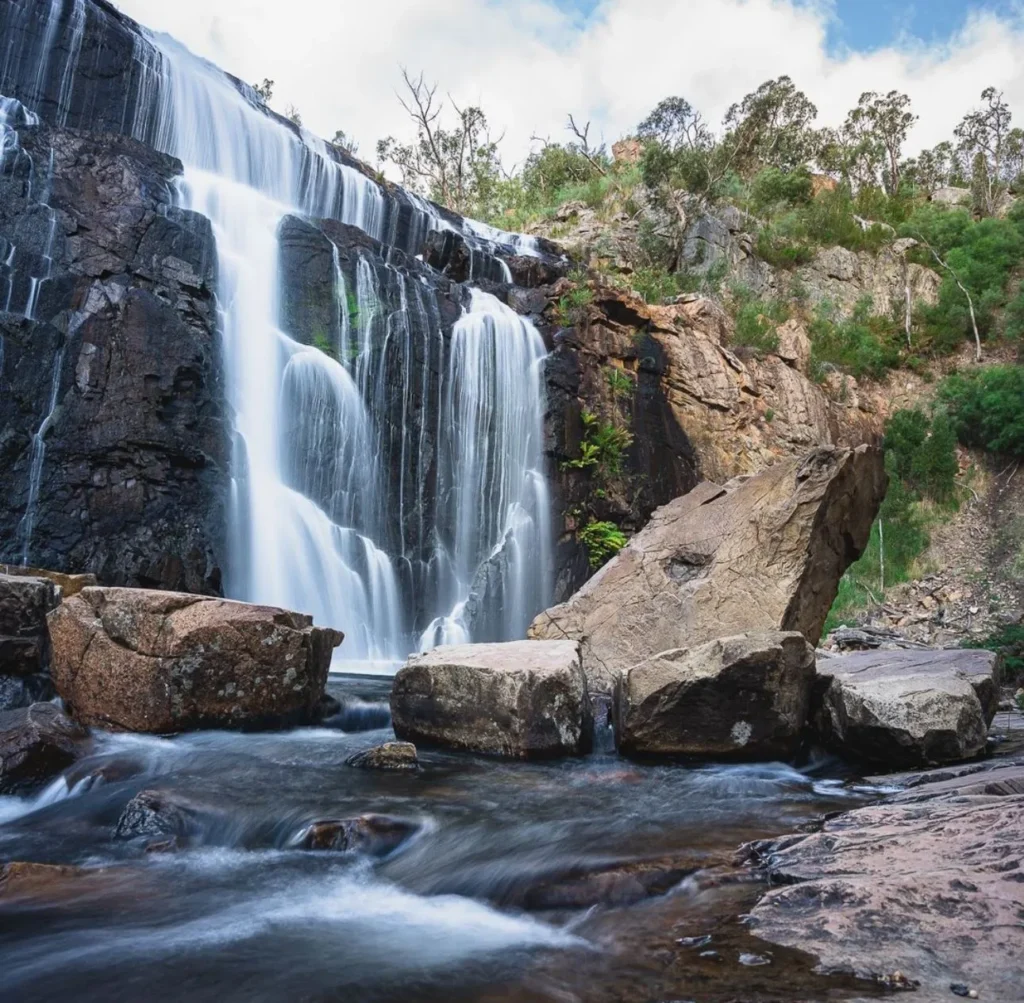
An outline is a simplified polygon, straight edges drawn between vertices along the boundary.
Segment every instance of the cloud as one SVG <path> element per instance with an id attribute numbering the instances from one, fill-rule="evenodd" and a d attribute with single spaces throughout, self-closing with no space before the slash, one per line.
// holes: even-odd
<path id="1" fill-rule="evenodd" d="M 504 131 L 503 152 L 509 161 L 524 157 L 533 135 L 563 138 L 567 113 L 593 122 L 592 130 L 610 142 L 632 128 L 662 97 L 681 93 L 715 122 L 728 106 L 765 80 L 786 73 L 819 105 L 819 124 L 838 124 L 863 90 L 905 90 L 921 118 L 910 139 L 911 152 L 945 139 L 988 84 L 1002 89 L 1024 123 L 1024 7 L 1016 14 L 970 13 L 954 37 L 933 46 L 902 36 L 895 45 L 866 53 L 830 51 L 826 38 L 832 11 L 830 3 L 765 0 L 602 0 L 587 19 L 549 0 L 288 0 L 115 0 L 123 11 L 151 28 L 170 32 L 198 53 L 247 80 L 275 79 L 275 107 L 295 104 L 312 130 L 329 137 L 340 127 L 359 141 L 361 154 L 372 161 L 377 138 L 409 133 L 409 124 L 395 97 L 402 65 L 435 81 L 461 104 L 479 103 L 498 132 Z"/>

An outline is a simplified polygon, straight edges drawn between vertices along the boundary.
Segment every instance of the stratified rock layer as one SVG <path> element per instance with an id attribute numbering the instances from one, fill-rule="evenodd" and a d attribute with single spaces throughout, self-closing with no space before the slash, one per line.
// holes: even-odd
<path id="1" fill-rule="evenodd" d="M 309 616 L 280 609 L 176 593 L 113 588 L 88 588 L 50 614 L 50 629 L 53 645 L 53 680 L 58 692 L 78 721 L 118 730 L 164 733 L 209 727 L 246 728 L 271 727 L 314 720 L 322 697 L 332 651 L 343 639 L 338 631 L 313 626 Z"/>
<path id="2" fill-rule="evenodd" d="M 60 591 L 51 581 L 41 578 L 0 574 L 0 710 L 19 708 L 53 695 L 49 677 L 50 647 L 46 616 L 60 601 Z"/>
<path id="3" fill-rule="evenodd" d="M 891 767 L 939 764 L 973 758 L 985 752 L 988 727 L 998 706 L 999 660 L 993 652 L 974 650 L 888 650 L 866 652 L 822 660 L 818 665 L 819 693 L 815 715 L 818 732 L 827 743 L 848 756 Z"/>
<path id="4" fill-rule="evenodd" d="M 571 641 L 544 642 L 522 641 L 510 643 L 444 646 L 410 659 L 396 677 L 391 696 L 391 709 L 395 734 L 402 740 L 513 758 L 538 758 L 577 754 L 590 748 L 592 724 L 587 682 L 580 663 L 579 646 Z"/>
<path id="5" fill-rule="evenodd" d="M 617 746 L 625 754 L 685 756 L 739 759 L 764 759 L 790 756 L 795 750 L 807 719 L 815 670 L 814 650 L 800 633 L 765 632 L 718 639 L 695 649 L 665 652 L 625 671 L 617 681 L 613 708 Z"/>
<path id="6" fill-rule="evenodd" d="M 718 637 L 754 630 L 796 630 L 816 644 L 843 572 L 862 552 L 887 483 L 879 450 L 868 447 L 853 449 L 819 449 L 804 457 L 783 462 L 755 477 L 722 487 L 707 482 L 655 512 L 650 524 L 570 600 L 537 616 L 529 631 L 537 639 L 572 639 L 581 641 L 584 667 L 592 689 L 610 689 L 618 673 L 663 651 L 699 645 Z"/>
<path id="7" fill-rule="evenodd" d="M 1019 1000 L 1024 982 L 1024 930 L 1021 925 L 1022 853 L 1024 849 L 1024 766 L 995 762 L 975 771 L 936 771 L 931 777 L 904 778 L 909 786 L 890 803 L 861 808 L 826 822 L 820 832 L 757 844 L 753 849 L 778 887 L 768 892 L 751 912 L 753 932 L 772 943 L 799 948 L 818 957 L 822 970 L 853 973 L 872 979 L 899 973 L 922 984 L 914 999 L 952 1000 L 951 983 L 974 988 L 981 1000 Z"/>

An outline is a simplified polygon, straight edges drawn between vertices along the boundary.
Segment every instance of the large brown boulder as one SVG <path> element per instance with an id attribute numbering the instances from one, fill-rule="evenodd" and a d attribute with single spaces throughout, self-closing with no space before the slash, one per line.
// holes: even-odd
<path id="1" fill-rule="evenodd" d="M 117 588 L 87 588 L 50 614 L 54 685 L 73 715 L 82 722 L 116 730 L 165 733 L 202 728 L 244 728 L 277 727 L 314 720 L 323 694 L 332 652 L 344 636 L 332 629 L 313 627 L 311 617 L 277 608 L 178 593 Z"/>
<path id="2" fill-rule="evenodd" d="M 26 708 L 0 712 L 0 793 L 13 793 L 32 788 L 50 779 L 68 767 L 86 751 L 87 732 L 51 703 L 39 703 Z"/>
<path id="3" fill-rule="evenodd" d="M 961 761 L 981 755 L 986 749 L 988 729 L 998 705 L 1000 666 L 998 655 L 984 650 L 877 650 L 819 660 L 814 717 L 820 737 L 839 752 L 878 765 L 898 768 Z"/>
<path id="4" fill-rule="evenodd" d="M 610 690 L 618 673 L 663 651 L 696 646 L 719 637 L 755 630 L 798 631 L 816 645 L 843 572 L 862 552 L 888 483 L 879 449 L 863 446 L 853 449 L 821 448 L 799 459 L 786 460 L 756 476 L 721 487 L 707 482 L 656 511 L 647 527 L 568 601 L 539 615 L 530 627 L 531 638 L 580 640 L 584 667 L 592 690 Z"/>
<path id="5" fill-rule="evenodd" d="M 52 696 L 49 678 L 50 644 L 47 629 L 47 614 L 60 603 L 61 591 L 52 581 L 42 577 L 0 574 L 0 710 L 15 709 Z"/>
<path id="6" fill-rule="evenodd" d="M 613 709 L 617 747 L 627 755 L 670 755 L 731 759 L 765 759 L 790 756 L 795 752 L 808 716 L 815 673 L 814 650 L 799 632 L 764 632 L 719 639 L 691 650 L 665 652 L 625 671 L 617 679 Z"/>
<path id="7" fill-rule="evenodd" d="M 587 752 L 592 739 L 592 719 L 586 679 L 580 663 L 579 646 L 574 642 L 518 642 L 445 646 L 411 658 L 397 674 L 391 696 L 393 726 L 398 739 L 512 758 L 543 758 Z"/>

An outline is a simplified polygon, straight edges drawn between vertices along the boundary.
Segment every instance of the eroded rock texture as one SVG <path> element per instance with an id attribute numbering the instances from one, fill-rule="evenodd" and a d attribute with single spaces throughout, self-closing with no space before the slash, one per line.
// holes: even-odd
<path id="1" fill-rule="evenodd" d="M 577 754 L 588 750 L 592 739 L 591 711 L 586 677 L 581 667 L 578 644 L 564 641 L 522 642 L 444 646 L 411 658 L 396 677 L 390 698 L 394 731 L 401 740 L 521 759 Z"/>
<path id="2" fill-rule="evenodd" d="M 765 632 L 722 638 L 696 648 L 664 652 L 624 671 L 618 678 L 612 704 L 617 746 L 621 752 L 634 755 L 661 755 L 735 759 L 787 758 L 795 752 L 807 719 L 815 673 L 814 650 L 801 633 Z"/>
<path id="3" fill-rule="evenodd" d="M 751 912 L 752 931 L 769 942 L 798 948 L 816 956 L 823 970 L 849 972 L 872 979 L 897 973 L 922 984 L 916 997 L 931 1000 L 953 999 L 951 983 L 974 988 L 981 1000 L 1016 1000 L 1024 983 L 1024 933 L 1021 926 L 1022 853 L 1024 838 L 1024 766 L 995 761 L 978 770 L 940 771 L 922 777 L 903 778 L 909 787 L 890 802 L 858 809 L 826 822 L 820 832 L 756 844 L 754 852 L 778 887 L 768 892 Z"/>
<path id="4" fill-rule="evenodd" d="M 338 631 L 313 626 L 309 616 L 275 608 L 176 593 L 112 588 L 88 588 L 50 614 L 50 629 L 53 645 L 53 680 L 57 691 L 77 720 L 114 730 L 167 733 L 202 728 L 257 728 L 309 722 L 316 719 L 333 650 L 343 639 Z"/>
<path id="5" fill-rule="evenodd" d="M 50 645 L 46 616 L 60 601 L 60 591 L 51 581 L 41 578 L 0 574 L 0 711 L 28 706 L 34 702 L 51 698 L 53 694 L 49 677 Z"/>
<path id="6" fill-rule="evenodd" d="M 721 487 L 706 482 L 656 512 L 648 526 L 568 601 L 537 616 L 529 631 L 537 639 L 571 639 L 581 641 L 584 668 L 592 689 L 611 689 L 617 674 L 663 651 L 698 645 L 722 636 L 754 630 L 796 630 L 816 644 L 843 572 L 862 552 L 887 485 L 880 452 L 867 446 L 854 449 L 819 449 L 799 459 L 789 459 L 752 478 Z"/>

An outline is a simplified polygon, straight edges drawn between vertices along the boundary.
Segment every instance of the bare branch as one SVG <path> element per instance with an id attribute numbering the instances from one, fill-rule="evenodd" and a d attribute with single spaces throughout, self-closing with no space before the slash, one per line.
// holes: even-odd
<path id="1" fill-rule="evenodd" d="M 575 122 L 571 112 L 568 117 L 568 127 L 576 136 L 579 139 L 581 146 L 580 152 L 596 171 L 602 176 L 606 176 L 606 171 L 602 165 L 595 159 L 593 151 L 590 150 L 588 139 L 590 124 L 588 120 L 582 132 Z"/>

